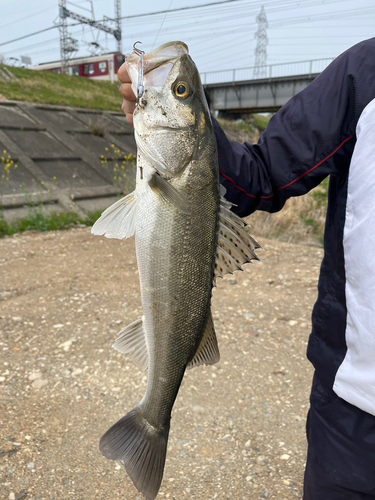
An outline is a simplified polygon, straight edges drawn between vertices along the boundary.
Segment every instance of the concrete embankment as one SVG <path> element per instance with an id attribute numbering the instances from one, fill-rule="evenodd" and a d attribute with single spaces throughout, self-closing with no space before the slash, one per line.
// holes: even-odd
<path id="1" fill-rule="evenodd" d="M 132 130 L 122 113 L 94 111 L 68 107 L 33 104 L 15 101 L 0 101 L 0 157 L 10 157 L 13 163 L 8 175 L 0 174 L 0 203 L 3 207 L 5 219 L 10 220 L 24 216 L 28 209 L 24 207 L 34 202 L 43 205 L 48 212 L 74 211 L 82 215 L 93 210 L 100 210 L 110 205 L 127 184 L 131 187 L 134 181 L 134 166 L 128 164 L 119 172 L 114 170 L 115 163 L 121 163 L 122 156 L 137 153 Z M 102 165 L 102 157 L 108 158 L 108 163 Z M 2 169 L 6 166 L 6 162 L 1 164 Z M 120 186 L 119 179 L 120 173 L 122 181 Z"/>

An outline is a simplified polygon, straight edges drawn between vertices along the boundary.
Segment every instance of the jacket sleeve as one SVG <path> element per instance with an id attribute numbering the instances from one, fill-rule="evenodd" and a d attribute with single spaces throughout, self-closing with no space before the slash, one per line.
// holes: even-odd
<path id="1" fill-rule="evenodd" d="M 216 120 L 213 120 L 218 144 L 220 175 L 220 181 L 227 190 L 226 198 L 238 206 L 233 210 L 243 217 L 257 210 L 272 212 L 280 210 L 289 197 L 303 195 L 316 186 L 328 175 L 346 175 L 356 140 L 355 135 L 356 126 L 360 115 L 369 102 L 375 98 L 375 37 L 357 45 L 348 50 L 332 62 L 329 67 L 305 89 L 295 96 L 274 115 L 257 145 L 246 143 L 242 145 L 228 140 Z"/>

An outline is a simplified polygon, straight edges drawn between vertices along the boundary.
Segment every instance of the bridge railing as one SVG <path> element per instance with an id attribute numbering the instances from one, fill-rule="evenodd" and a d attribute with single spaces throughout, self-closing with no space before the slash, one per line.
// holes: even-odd
<path id="1" fill-rule="evenodd" d="M 210 84 L 228 82 L 236 82 L 248 80 L 265 79 L 269 79 L 277 77 L 304 75 L 310 75 L 322 72 L 333 60 L 333 58 L 327 58 L 323 59 L 318 59 L 275 64 L 255 67 L 255 66 L 244 68 L 205 72 L 201 73 L 202 84 Z"/>

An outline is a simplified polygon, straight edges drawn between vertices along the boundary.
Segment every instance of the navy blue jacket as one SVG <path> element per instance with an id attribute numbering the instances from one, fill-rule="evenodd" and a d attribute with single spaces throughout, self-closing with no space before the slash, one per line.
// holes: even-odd
<path id="1" fill-rule="evenodd" d="M 289 197 L 303 195 L 319 184 L 325 177 L 330 176 L 328 207 L 324 243 L 324 257 L 321 268 L 318 299 L 313 310 L 312 329 L 308 346 L 308 356 L 322 381 L 334 388 L 336 375 L 348 352 L 348 309 L 346 295 L 347 284 L 343 241 L 347 206 L 349 173 L 357 139 L 356 130 L 362 114 L 375 98 L 375 38 L 356 45 L 334 60 L 327 69 L 304 90 L 289 101 L 271 120 L 256 146 L 246 142 L 242 145 L 229 141 L 215 120 L 214 124 L 218 145 L 221 182 L 227 190 L 226 198 L 238 206 L 233 210 L 244 217 L 257 210 L 272 212 L 279 211 Z M 365 410 L 375 414 L 375 401 L 372 408 L 362 404 Z M 371 184 L 374 203 L 375 208 L 375 185 Z M 349 397 L 351 403 L 361 406 L 357 400 Z M 375 344 L 375 322 L 372 336 Z M 375 114 L 372 109 L 365 117 Z"/>

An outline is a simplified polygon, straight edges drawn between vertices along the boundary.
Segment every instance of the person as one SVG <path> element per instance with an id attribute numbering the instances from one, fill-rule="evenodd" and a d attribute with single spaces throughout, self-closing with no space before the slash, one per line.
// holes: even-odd
<path id="1" fill-rule="evenodd" d="M 315 368 L 307 424 L 308 448 L 304 482 L 304 500 L 362 500 L 375 498 L 375 38 L 356 44 L 338 57 L 304 90 L 295 96 L 275 114 L 257 144 L 230 142 L 215 119 L 213 120 L 219 151 L 220 181 L 226 189 L 226 198 L 237 206 L 232 209 L 240 216 L 246 216 L 257 210 L 275 212 L 281 209 L 289 197 L 303 195 L 330 175 L 323 258 L 318 285 L 318 297 L 312 313 L 312 331 L 309 338 L 307 356 Z M 136 102 L 124 64 L 119 72 L 124 100 L 122 108 L 130 124 Z"/>

